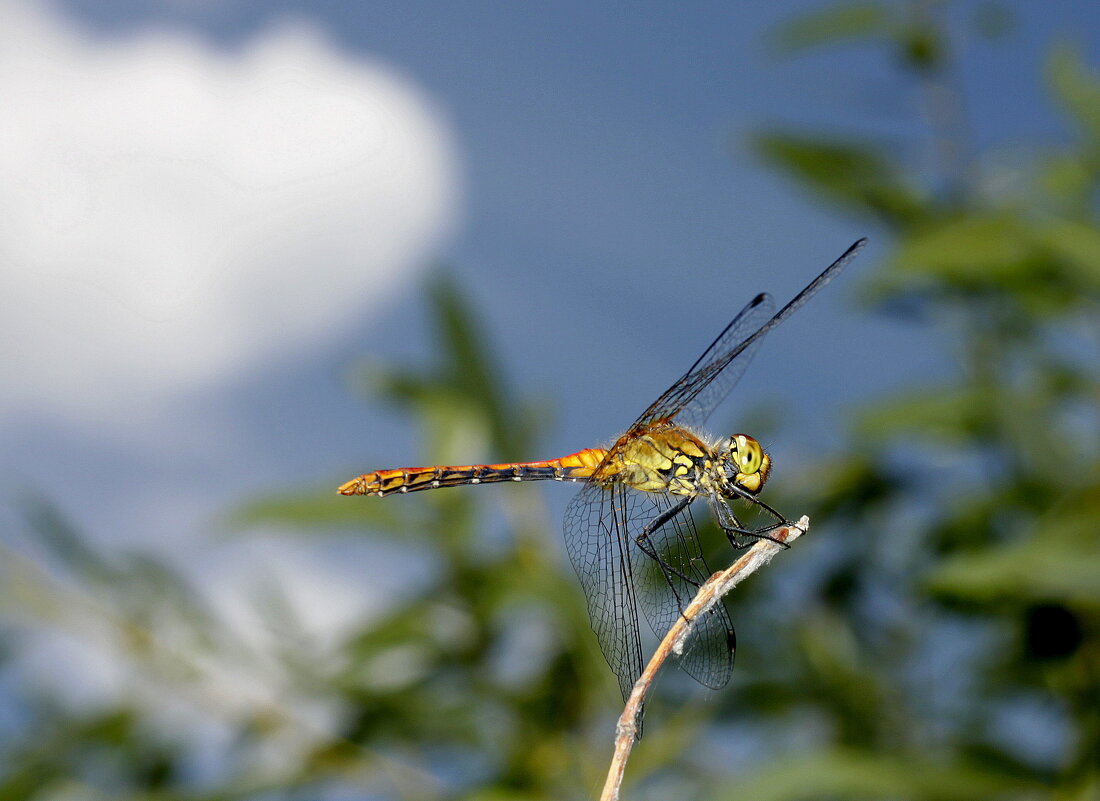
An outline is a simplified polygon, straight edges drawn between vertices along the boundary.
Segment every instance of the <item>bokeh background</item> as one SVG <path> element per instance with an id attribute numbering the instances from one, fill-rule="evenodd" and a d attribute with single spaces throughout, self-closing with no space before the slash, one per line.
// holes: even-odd
<path id="1" fill-rule="evenodd" d="M 873 243 L 847 273 L 769 338 L 732 400 L 711 421 L 714 434 L 751 430 L 773 451 L 772 505 L 814 521 L 812 534 L 728 599 L 739 633 L 738 669 L 725 691 L 707 692 L 672 668 L 662 678 L 627 778 L 627 798 L 1100 799 L 1100 6 L 1094 3 L 921 2 L 632 4 L 136 2 L 132 1 L 0 5 L 0 472 L 0 799 L 554 799 L 595 797 L 608 761 L 618 698 L 560 544 L 559 520 L 571 488 L 504 485 L 380 500 L 335 497 L 336 484 L 374 467 L 551 457 L 609 441 L 686 367 L 741 305 L 763 288 L 785 301 L 860 235 Z M 715 567 L 733 558 L 721 538 L 706 530 Z"/>

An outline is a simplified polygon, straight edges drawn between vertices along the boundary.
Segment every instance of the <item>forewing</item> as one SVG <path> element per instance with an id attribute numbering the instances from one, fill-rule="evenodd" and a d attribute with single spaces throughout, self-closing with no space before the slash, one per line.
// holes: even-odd
<path id="1" fill-rule="evenodd" d="M 629 539 L 628 508 L 621 485 L 613 483 L 605 487 L 594 481 L 584 485 L 567 507 L 564 520 L 564 531 L 567 552 L 582 585 L 592 626 L 605 657 L 617 677 L 625 701 L 643 669 L 643 663 L 631 552 L 634 545 Z"/>
<path id="2" fill-rule="evenodd" d="M 867 242 L 861 238 L 776 314 L 771 315 L 772 301 L 767 294 L 757 295 L 728 325 L 685 374 L 639 417 L 632 429 L 643 427 L 653 421 L 673 417 L 682 425 L 700 426 L 720 402 L 728 395 L 742 375 L 764 335 L 781 323 L 837 275 L 858 253 Z"/>
<path id="3" fill-rule="evenodd" d="M 760 341 L 759 337 L 746 343 L 772 316 L 774 305 L 770 296 L 764 293 L 757 296 L 741 310 L 683 376 L 647 409 L 636 422 L 634 427 L 645 425 L 652 421 L 675 416 L 680 424 L 695 427 L 701 426 L 713 410 L 730 392 L 744 373 Z"/>
<path id="4" fill-rule="evenodd" d="M 632 540 L 644 531 L 649 523 L 667 511 L 679 500 L 666 494 L 624 490 L 627 501 L 627 528 L 634 548 L 630 551 L 638 605 L 656 635 L 663 638 L 711 574 L 703 556 L 689 506 L 648 535 L 648 542 L 661 561 L 652 558 Z M 679 660 L 679 666 L 701 684 L 718 690 L 728 682 L 733 664 L 735 639 L 732 621 L 720 599 L 708 612 L 696 619 Z"/>

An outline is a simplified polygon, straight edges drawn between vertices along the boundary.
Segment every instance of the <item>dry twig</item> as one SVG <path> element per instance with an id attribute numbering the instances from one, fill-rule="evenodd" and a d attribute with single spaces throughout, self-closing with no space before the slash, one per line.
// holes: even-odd
<path id="1" fill-rule="evenodd" d="M 671 653 L 680 653 L 697 617 L 705 613 L 726 594 L 745 578 L 770 561 L 775 554 L 782 550 L 808 529 L 809 518 L 804 516 L 793 526 L 786 526 L 769 533 L 779 542 L 760 539 L 731 566 L 714 574 L 701 588 L 680 617 L 664 637 L 635 685 L 616 726 L 615 751 L 599 801 L 618 801 L 620 788 L 627 760 L 636 739 L 639 714 L 648 691 L 658 671 Z"/>

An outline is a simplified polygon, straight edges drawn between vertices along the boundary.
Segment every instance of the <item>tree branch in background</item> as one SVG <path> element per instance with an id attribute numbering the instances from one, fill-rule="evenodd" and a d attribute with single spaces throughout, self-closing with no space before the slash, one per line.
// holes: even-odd
<path id="1" fill-rule="evenodd" d="M 775 555 L 808 530 L 809 518 L 804 516 L 793 526 L 784 526 L 770 533 L 774 540 L 760 539 L 730 567 L 716 573 L 705 582 L 691 602 L 664 637 L 634 687 L 616 726 L 615 751 L 599 801 L 617 801 L 626 763 L 637 737 L 639 716 L 646 695 L 660 668 L 671 654 L 680 654 L 698 616 L 707 612 L 741 581 L 769 562 Z"/>

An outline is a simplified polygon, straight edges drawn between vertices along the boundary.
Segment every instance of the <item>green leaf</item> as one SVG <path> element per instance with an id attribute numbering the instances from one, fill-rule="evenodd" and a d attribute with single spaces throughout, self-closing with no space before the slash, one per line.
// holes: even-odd
<path id="1" fill-rule="evenodd" d="M 439 279 L 429 288 L 438 343 L 445 355 L 449 379 L 461 395 L 478 405 L 483 416 L 490 424 L 493 437 L 493 448 L 502 458 L 511 458 L 523 445 L 515 440 L 516 429 L 510 411 L 515 405 L 510 404 L 503 385 L 499 378 L 500 371 L 490 355 L 491 349 L 476 325 L 476 316 L 461 293 L 449 280 Z"/>
<path id="2" fill-rule="evenodd" d="M 1050 194 L 1067 202 L 1076 210 L 1087 213 L 1091 206 L 1091 191 L 1097 179 L 1097 166 L 1077 152 L 1071 151 L 1050 157 L 1041 167 L 1040 179 L 1042 188 Z"/>
<path id="3" fill-rule="evenodd" d="M 927 801 L 985 801 L 1011 790 L 1014 794 L 1027 795 L 1027 783 L 1025 778 L 994 774 L 977 767 L 928 763 L 916 756 L 896 757 L 846 749 L 787 754 L 780 760 L 765 764 L 746 780 L 725 785 L 725 792 L 712 798 L 734 801 L 749 799 L 756 801 L 793 801 L 810 798 L 878 799 L 883 798 L 923 799 Z"/>
<path id="4" fill-rule="evenodd" d="M 1057 600 L 1072 604 L 1087 604 L 1100 610 L 1100 555 L 1076 542 L 1051 543 L 1047 538 L 1037 538 L 975 554 L 963 555 L 948 559 L 926 577 L 925 584 L 929 591 L 939 595 L 972 602 L 987 603 L 994 601 Z"/>
<path id="5" fill-rule="evenodd" d="M 880 441 L 908 435 L 918 435 L 922 440 L 956 444 L 964 444 L 982 430 L 994 400 L 988 393 L 975 388 L 964 388 L 947 385 L 921 391 L 910 390 L 891 400 L 884 401 L 860 413 L 855 422 L 855 434 L 876 441 Z"/>
<path id="6" fill-rule="evenodd" d="M 903 240 L 893 261 L 894 268 L 902 272 L 927 276 L 935 279 L 972 284 L 1001 282 L 1008 278 L 1026 275 L 1036 254 L 1034 234 L 1026 222 L 1013 216 L 992 216 L 971 215 L 952 219 Z"/>
<path id="7" fill-rule="evenodd" d="M 905 178 L 895 164 L 872 146 L 865 143 L 844 142 L 772 132 L 756 136 L 751 144 L 760 157 L 782 169 L 809 189 L 864 213 L 868 213 L 897 225 L 912 225 L 925 215 L 925 200 L 920 190 Z"/>
<path id="8" fill-rule="evenodd" d="M 1088 136 L 1096 143 L 1100 143 L 1100 76 L 1087 68 L 1079 52 L 1070 46 L 1063 46 L 1053 49 L 1047 67 L 1047 76 L 1053 93 L 1062 103 Z"/>
<path id="9" fill-rule="evenodd" d="M 1086 223 L 1069 220 L 1055 220 L 1044 225 L 1037 230 L 1042 243 L 1057 260 L 1073 281 L 1078 284 L 1082 292 L 1097 292 L 1100 288 L 1100 228 Z"/>
<path id="10" fill-rule="evenodd" d="M 84 535 L 77 526 L 70 522 L 57 506 L 42 496 L 32 495 L 23 502 L 23 514 L 37 542 L 46 547 L 50 555 L 70 570 L 75 577 L 93 583 L 113 584 L 120 576 L 120 567 L 117 561 L 107 557 L 98 549 L 89 544 Z"/>
<path id="11" fill-rule="evenodd" d="M 241 506 L 228 516 L 228 525 L 235 530 L 264 526 L 269 526 L 329 536 L 333 527 L 343 527 L 376 530 L 413 535 L 424 526 L 409 518 L 408 510 L 395 507 L 384 499 L 357 496 L 351 497 L 338 495 L 335 491 L 336 484 L 330 488 L 261 498 Z"/>
<path id="12" fill-rule="evenodd" d="M 772 46 L 783 54 L 791 54 L 817 47 L 845 41 L 879 40 L 885 38 L 889 32 L 891 16 L 886 6 L 881 3 L 863 2 L 837 3 L 821 9 L 800 14 L 772 30 L 770 38 Z"/>

